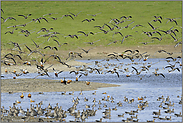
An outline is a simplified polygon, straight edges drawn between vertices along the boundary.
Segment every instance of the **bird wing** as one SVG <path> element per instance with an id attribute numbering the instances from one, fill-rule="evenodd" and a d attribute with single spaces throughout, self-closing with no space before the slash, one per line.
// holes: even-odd
<path id="1" fill-rule="evenodd" d="M 49 48 L 51 49 L 51 46 L 48 46 L 44 47 L 44 49 Z"/>
<path id="2" fill-rule="evenodd" d="M 70 74 L 74 72 L 75 74 L 77 73 L 73 70 L 74 71 L 71 71 L 68 73 Z"/>
<path id="3" fill-rule="evenodd" d="M 125 50 L 124 52 L 126 52 L 130 51 L 132 54 L 132 50 Z"/>
<path id="4" fill-rule="evenodd" d="M 58 62 L 62 63 L 62 62 L 59 56 L 56 56 L 57 59 L 58 57 Z"/>
<path id="5" fill-rule="evenodd" d="M 161 75 L 165 78 L 165 76 L 161 73 L 158 74 Z"/>
<path id="6" fill-rule="evenodd" d="M 78 40 L 78 36 L 77 35 L 73 35 L 77 38 Z"/>
<path id="7" fill-rule="evenodd" d="M 48 24 L 48 20 L 45 18 L 41 18 L 44 19 Z"/>
<path id="8" fill-rule="evenodd" d="M 126 37 L 124 37 L 121 42 L 121 44 L 122 44 L 125 38 Z"/>
<path id="9" fill-rule="evenodd" d="M 158 39 L 159 41 L 159 38 L 157 37 L 153 37 L 150 39 Z"/>
<path id="10" fill-rule="evenodd" d="M 14 58 L 9 58 L 7 59 L 12 59 L 16 65 L 16 62 Z"/>
<path id="11" fill-rule="evenodd" d="M 132 67 L 138 74 L 138 70 L 134 67 L 132 65 Z"/>
<path id="12" fill-rule="evenodd" d="M 53 39 L 56 43 L 57 42 L 58 45 L 60 46 L 59 42 L 57 40 Z"/>
<path id="13" fill-rule="evenodd" d="M 174 21 L 176 25 L 178 25 L 176 20 L 172 20 Z"/>
<path id="14" fill-rule="evenodd" d="M 76 15 L 70 12 L 68 12 L 74 16 L 76 16 Z"/>
<path id="15" fill-rule="evenodd" d="M 82 34 L 86 35 L 86 33 L 82 31 L 78 31 L 78 33 L 84 33 Z"/>
<path id="16" fill-rule="evenodd" d="M 23 16 L 25 19 L 25 15 L 17 15 L 19 16 Z"/>
<path id="17" fill-rule="evenodd" d="M 39 47 L 32 38 L 31 40 L 33 41 L 37 48 Z"/>
<path id="18" fill-rule="evenodd" d="M 57 47 L 53 47 L 54 49 L 58 51 L 58 48 Z"/>
<path id="19" fill-rule="evenodd" d="M 157 20 L 161 23 L 162 23 L 160 19 Z"/>
<path id="20" fill-rule="evenodd" d="M 1 18 L 4 20 L 5 20 L 2 16 Z"/>
<path id="21" fill-rule="evenodd" d="M 97 70 L 97 71 L 100 75 L 100 72 L 96 67 L 95 70 Z"/>
<path id="22" fill-rule="evenodd" d="M 14 56 L 13 55 L 12 53 L 9 53 L 4 56 L 6 59 L 8 55 Z"/>
<path id="23" fill-rule="evenodd" d="M 58 74 L 63 72 L 63 70 L 61 71 L 59 71 Z"/>
<path id="24" fill-rule="evenodd" d="M 25 45 L 27 49 L 31 52 L 33 51 L 26 45 Z"/>
<path id="25" fill-rule="evenodd" d="M 85 19 L 81 22 L 88 21 L 90 20 L 87 19 Z"/>
<path id="26" fill-rule="evenodd" d="M 89 19 L 95 21 L 95 19 L 93 18 L 91 19 Z"/>
<path id="27" fill-rule="evenodd" d="M 173 39 L 176 40 L 177 40 L 174 36 L 170 34 Z"/>
<path id="28" fill-rule="evenodd" d="M 119 73 L 118 72 L 114 72 L 117 74 L 117 75 L 119 79 Z"/>
<path id="29" fill-rule="evenodd" d="M 74 20 L 74 19 L 70 14 L 69 16 Z"/>
<path id="30" fill-rule="evenodd" d="M 155 28 L 151 25 L 153 24 L 150 24 L 148 21 L 148 23 L 151 27 L 153 29 Z"/>
<path id="31" fill-rule="evenodd" d="M 17 56 L 22 60 L 21 56 L 17 54 L 18 55 L 14 55 Z"/>
<path id="32" fill-rule="evenodd" d="M 107 24 L 104 25 L 108 26 L 108 27 L 111 31 L 111 27 Z"/>

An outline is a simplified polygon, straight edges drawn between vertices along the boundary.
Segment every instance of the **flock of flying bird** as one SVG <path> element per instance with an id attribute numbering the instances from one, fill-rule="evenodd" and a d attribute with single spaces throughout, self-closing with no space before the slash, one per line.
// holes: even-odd
<path id="1" fill-rule="evenodd" d="M 52 62 L 60 64 L 74 69 L 70 70 L 68 74 L 73 74 L 76 76 L 76 80 L 81 77 L 86 76 L 92 73 L 101 74 L 116 74 L 116 77 L 120 78 L 121 74 L 129 77 L 133 74 L 139 76 L 141 81 L 144 74 L 140 77 L 141 73 L 145 73 L 149 72 L 151 68 L 154 64 L 157 64 L 161 61 L 154 63 L 148 63 L 148 57 L 153 54 L 148 54 L 148 52 L 141 53 L 138 49 L 134 50 L 129 50 L 119 51 L 120 53 L 113 52 L 106 55 L 106 59 L 98 60 L 94 60 L 94 68 L 86 65 L 76 66 L 72 66 L 67 63 L 68 61 L 79 58 L 83 58 L 83 54 L 87 54 L 96 48 L 94 47 L 86 50 L 85 48 L 78 47 L 82 52 L 69 51 L 67 59 L 60 58 L 63 57 L 58 53 L 59 49 L 65 45 L 69 45 L 69 43 L 67 42 L 62 43 L 58 40 L 61 33 L 53 31 L 55 27 L 47 28 L 43 27 L 35 33 L 40 36 L 36 38 L 43 37 L 48 38 L 40 44 L 38 44 L 31 38 L 34 47 L 29 46 L 25 43 L 26 44 L 19 44 L 19 42 L 10 41 L 9 44 L 13 46 L 12 52 L 6 54 L 2 56 L 1 61 L 2 64 L 8 66 L 21 65 L 36 66 L 35 72 L 39 74 L 33 78 L 44 76 L 51 77 L 49 72 L 54 72 L 55 77 L 59 77 L 59 75 L 65 71 L 63 70 L 59 70 L 55 68 Z M 122 40 L 116 40 L 108 43 L 108 45 L 120 41 L 121 45 L 128 37 L 134 37 L 132 34 L 124 35 L 121 30 L 129 28 L 133 30 L 138 27 L 146 27 L 147 25 L 138 24 L 131 26 L 135 21 L 129 22 L 134 17 L 130 16 L 122 16 L 118 18 L 111 18 L 108 22 L 101 25 L 96 25 L 93 27 L 101 32 L 92 32 L 94 31 L 87 32 L 79 30 L 76 34 L 71 34 L 63 35 L 64 38 L 67 39 L 67 37 L 79 39 L 81 35 L 88 36 L 94 36 L 100 33 L 105 35 L 106 34 L 113 33 L 112 38 L 116 35 L 120 35 Z M 23 121 L 27 121 L 31 118 L 28 116 L 32 116 L 43 115 L 58 118 L 59 121 L 63 121 L 66 116 L 66 114 L 68 111 L 71 115 L 81 119 L 83 122 L 89 116 L 94 116 L 97 110 L 88 110 L 80 112 L 81 111 L 75 112 L 75 108 L 80 99 L 73 100 L 75 106 L 72 107 L 65 111 L 58 107 L 58 105 L 54 108 L 50 108 L 50 104 L 47 111 L 42 109 L 40 104 L 39 108 L 37 104 L 36 110 L 32 107 L 26 111 L 21 111 L 29 117 Z M 163 23 L 163 19 L 162 16 L 154 16 L 152 21 L 146 23 L 151 27 L 152 31 L 146 31 L 142 30 L 142 34 L 145 34 L 153 40 L 152 42 L 140 42 L 145 45 L 149 43 L 153 43 L 156 39 L 160 41 L 163 40 L 163 36 L 168 35 L 172 37 L 174 42 L 178 41 L 177 34 L 181 32 L 175 27 L 179 25 L 176 20 L 176 18 L 164 18 L 168 21 L 165 23 L 172 22 L 173 26 L 167 30 L 163 30 L 158 27 L 154 27 L 152 23 Z M 27 23 L 19 25 L 15 25 L 7 27 L 8 29 L 15 28 L 10 31 L 5 32 L 5 35 L 12 34 L 19 29 L 21 33 L 23 33 L 25 37 L 29 37 L 33 33 L 26 29 L 23 29 L 29 24 L 33 22 L 38 23 L 43 23 L 44 20 L 47 24 L 63 18 L 68 17 L 73 20 L 78 17 L 81 12 L 74 14 L 69 11 L 69 14 L 65 14 L 60 17 L 51 16 L 59 13 L 51 13 L 43 15 L 42 17 L 31 19 L 31 21 Z M 182 66 L 181 59 L 180 55 L 174 58 L 170 56 L 174 53 L 163 50 L 159 50 L 154 53 L 163 53 L 168 56 L 163 60 L 169 64 L 162 68 L 170 73 L 176 70 L 176 71 L 181 72 Z M 9 73 L 13 74 L 13 79 L 15 79 L 22 75 L 31 73 L 27 69 L 23 69 L 17 70 L 9 71 L 5 68 L 5 73 Z M 88 18 L 81 20 L 81 23 L 88 23 L 92 22 L 97 21 L 97 16 L 102 13 L 98 13 L 96 14 L 88 14 L 88 16 L 92 16 L 92 18 Z M 139 107 L 137 111 L 125 112 L 125 114 L 132 115 L 139 112 L 138 110 L 142 110 L 149 104 L 147 102 L 143 102 L 137 106 Z M 16 17 L 6 17 L 8 18 L 1 17 L 2 23 L 8 23 L 8 21 L 17 21 Z M 47 41 L 52 41 L 56 42 L 59 46 L 49 46 L 51 45 L 41 46 Z M 157 67 L 152 73 L 153 75 L 158 76 L 166 77 L 163 73 L 159 72 Z M 110 118 L 111 112 L 110 108 L 103 112 L 104 115 L 103 118 Z M 138 122 L 137 117 L 133 116 L 125 120 L 121 120 L 124 122 L 129 121 Z M 17 16 L 26 19 L 31 18 L 33 14 L 21 15 L 23 14 Z M 30 60 L 30 56 L 33 56 L 33 54 L 40 55 L 42 58 Z M 160 112 L 153 112 L 153 114 L 158 116 L 153 118 L 158 118 L 163 121 L 160 116 L 159 118 Z M 129 59 L 129 64 L 124 64 L 121 59 Z M 91 45 L 103 40 L 99 40 L 92 42 L 84 42 Z M 131 103 L 133 103 L 134 99 L 129 100 L 125 97 L 124 101 Z M 111 59 L 116 60 L 120 63 L 109 63 Z M 122 27 L 120 26 L 122 23 L 129 23 Z M 6 13 L 1 9 L 2 14 L 4 17 Z M 171 116 L 170 118 L 165 117 L 164 120 L 171 120 Z M 124 117 L 124 114 L 119 114 L 118 117 Z M 182 42 L 177 42 L 175 47 L 182 43 Z M 46 50 L 54 53 L 46 54 Z M 122 102 L 118 102 L 118 106 L 122 106 Z M 102 122 L 102 119 L 98 120 L 95 122 Z M 174 111 L 168 110 L 166 111 L 171 113 Z M 182 114 L 174 114 L 178 117 Z M 156 33 L 161 37 L 154 36 Z M 66 84 L 65 77 L 63 83 Z M 108 97 L 102 101 L 107 101 Z M 171 105 L 167 100 L 167 105 Z M 138 100 L 143 100 L 146 98 L 142 98 Z M 117 110 L 116 106 L 115 108 L 111 110 Z M 39 35 L 40 33 L 44 33 L 43 35 Z M 1 77 L 5 77 L 5 75 L 1 75 Z M 109 101 L 113 102 L 113 98 Z M 51 110 L 55 112 L 51 114 Z M 14 111 L 18 110 L 15 107 Z"/>
<path id="2" fill-rule="evenodd" d="M 36 48 L 28 46 L 24 43 L 24 49 L 26 49 L 29 51 L 22 51 L 23 47 L 17 42 L 10 41 L 10 45 L 14 46 L 11 52 L 3 56 L 0 62 L 8 66 L 17 65 L 17 60 L 19 64 L 26 65 L 30 65 L 35 64 L 37 68 L 38 74 L 35 78 L 46 75 L 49 76 L 48 69 L 53 66 L 53 64 L 47 68 L 44 67 L 47 62 L 52 60 L 67 66 L 69 68 L 74 67 L 68 64 L 67 62 L 78 57 L 83 58 L 82 54 L 84 53 L 88 54 L 92 50 L 96 48 L 94 47 L 87 50 L 83 48 L 77 47 L 83 51 L 79 52 L 69 51 L 67 59 L 63 60 L 61 55 L 57 53 L 60 47 L 63 47 L 63 45 L 70 45 L 66 42 L 61 44 L 60 41 L 56 40 L 55 38 L 59 39 L 57 35 L 61 33 L 52 31 L 54 28 L 52 27 L 48 29 L 43 27 L 35 34 L 44 33 L 48 33 L 43 35 L 38 36 L 37 38 L 42 37 L 50 37 L 46 40 L 48 41 L 51 39 L 59 45 L 57 46 L 52 46 L 48 45 L 41 47 L 46 41 L 45 41 L 38 45 L 33 39 L 31 39 Z M 97 33 L 101 33 L 108 34 L 108 32 L 113 32 L 112 38 L 115 34 L 119 34 L 122 37 L 121 44 L 125 41 L 124 40 L 130 36 L 132 37 L 134 36 L 130 34 L 125 36 L 119 31 L 125 28 L 129 28 L 131 24 L 135 23 L 135 20 L 124 27 L 120 27 L 120 23 L 125 23 L 129 21 L 134 17 L 130 16 L 123 16 L 118 19 L 117 18 L 111 19 L 108 23 L 105 23 L 101 26 L 94 26 L 94 28 L 97 28 L 103 32 L 95 32 L 95 33 L 91 31 L 87 33 L 83 31 L 78 31 L 79 35 L 74 34 L 64 35 L 65 38 L 69 37 L 78 39 L 81 34 L 87 36 L 92 35 L 96 35 Z M 153 32 L 149 31 L 143 31 L 142 33 L 153 39 L 163 40 L 162 39 L 163 36 L 160 32 L 171 35 L 175 42 L 177 41 L 176 37 L 176 33 L 181 32 L 177 29 L 174 29 L 174 26 L 167 30 L 167 31 L 159 29 L 159 31 L 156 30 L 160 27 L 155 28 L 152 24 L 152 22 L 157 22 L 162 23 L 162 16 L 154 16 L 154 19 L 147 24 L 152 28 Z M 105 60 L 107 61 L 111 59 L 115 59 L 119 61 L 119 59 L 130 59 L 133 65 L 134 60 L 137 59 L 145 61 L 151 55 L 146 53 L 148 52 L 140 53 L 138 49 L 133 51 L 131 50 L 126 50 L 121 53 L 112 53 L 107 55 Z M 125 73 L 126 69 L 118 71 L 119 66 L 113 69 L 109 70 L 107 69 L 103 71 L 104 68 L 108 68 L 111 64 L 105 64 L 103 68 L 98 68 L 101 66 L 97 64 L 99 63 L 95 63 L 99 67 L 93 68 L 84 66 L 79 68 L 75 67 L 76 71 L 74 71 L 75 75 L 80 73 L 78 77 L 81 77 L 83 75 L 87 76 L 89 72 L 92 73 L 95 69 L 98 74 L 115 73 L 119 77 L 119 73 L 121 72 Z M 39 18 L 33 19 L 26 24 L 21 25 L 17 25 L 6 27 L 9 28 L 14 27 L 13 31 L 8 31 L 4 34 L 14 34 L 14 31 L 19 30 L 24 33 L 27 38 L 32 33 L 29 31 L 24 29 L 29 22 L 30 23 L 33 21 L 40 23 L 42 19 L 50 23 L 47 19 L 47 17 L 59 13 L 50 13 L 46 14 Z M 178 56 L 177 58 L 169 57 L 167 56 L 166 60 L 170 65 L 164 68 L 171 68 L 170 72 L 177 70 L 180 72 L 180 68 L 174 66 L 179 63 L 181 67 L 182 65 L 179 59 L 182 57 Z M 135 71 L 137 75 L 144 71 L 148 71 L 151 65 L 150 64 L 146 66 L 144 64 L 138 68 L 132 67 L 132 71 L 129 73 L 131 74 Z M 74 18 L 78 16 L 81 12 L 74 14 L 70 12 L 68 14 L 64 14 L 61 18 L 65 17 L 69 17 L 74 20 Z M 39 60 L 40 59 L 29 60 L 32 54 L 39 54 L 43 57 Z M 8 21 L 8 19 L 16 21 L 16 17 L 10 17 L 6 18 L 0 17 L 4 20 L 2 24 Z M 26 15 L 18 15 L 19 17 L 23 17 L 24 19 L 28 19 L 34 14 L 28 14 Z M 178 25 L 176 18 L 164 18 L 169 20 L 167 22 L 173 22 Z M 174 53 L 170 53 L 164 50 L 156 51 L 160 53 L 165 53 L 170 56 Z M 91 19 L 85 19 L 80 22 L 86 22 L 97 21 L 93 18 Z M 132 31 L 136 27 L 145 27 L 141 24 L 137 24 L 131 28 Z M 44 53 L 44 49 L 46 52 L 46 48 L 55 53 L 49 54 Z M 158 74 L 156 69 L 153 73 L 157 76 L 161 75 L 165 77 L 163 74 L 159 73 Z M 84 42 L 92 45 L 101 40 L 100 39 L 94 42 Z M 62 72 L 57 72 L 53 67 L 56 77 Z M 162 37 L 151 37 L 156 33 Z M 18 76 L 22 75 L 23 73 L 18 74 L 15 72 L 11 72 Z M 21 70 L 21 72 L 28 73 L 28 70 Z M 2 15 L 6 14 L 1 8 Z M 109 43 L 109 44 L 118 42 L 116 40 Z M 53 19 L 53 21 L 58 19 L 52 17 L 48 17 Z M 94 17 L 101 13 L 91 15 Z M 182 43 L 180 42 L 175 45 L 177 46 Z M 173 60 L 174 64 L 169 62 Z M 147 42 L 143 42 L 143 44 L 147 44 Z M 6 74 L 9 71 L 5 70 Z M 23 28 L 16 28 L 22 26 Z M 110 30 L 103 30 L 107 28 Z M 71 70 L 70 74 L 73 72 Z M 12 78 L 16 78 L 15 76 Z M 115 30 L 118 29 L 118 31 Z M 17 53 L 18 50 L 18 55 Z"/>

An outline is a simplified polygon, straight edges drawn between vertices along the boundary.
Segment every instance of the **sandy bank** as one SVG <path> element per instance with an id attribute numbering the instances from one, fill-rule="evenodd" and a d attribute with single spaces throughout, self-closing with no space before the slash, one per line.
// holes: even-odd
<path id="1" fill-rule="evenodd" d="M 66 85 L 62 83 L 61 82 L 60 80 L 56 80 L 38 79 L 3 79 L 5 80 L 1 80 L 1 90 L 2 94 L 4 92 L 55 92 L 72 91 L 81 91 L 81 90 L 85 91 L 92 90 L 96 90 L 97 88 L 108 87 L 116 87 L 120 85 L 110 84 L 100 83 L 94 82 L 90 82 L 89 86 L 88 84 L 87 86 L 86 81 L 73 81 L 69 84 Z"/>

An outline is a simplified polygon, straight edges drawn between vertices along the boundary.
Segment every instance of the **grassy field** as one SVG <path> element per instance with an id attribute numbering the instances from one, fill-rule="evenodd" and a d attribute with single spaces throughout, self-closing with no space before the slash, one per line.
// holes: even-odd
<path id="1" fill-rule="evenodd" d="M 175 45 L 176 43 L 170 35 L 166 35 L 162 32 L 160 32 L 163 36 L 161 41 L 152 39 L 143 33 L 143 31 L 149 31 L 151 32 L 160 30 L 169 30 L 172 26 L 180 31 L 175 33 L 177 34 L 176 38 L 180 41 L 182 40 L 182 1 L 115 1 L 83 1 L 85 2 L 79 1 L 39 1 L 40 2 L 34 1 L 25 2 L 19 1 L 20 2 L 10 1 L 1 1 L 1 7 L 5 13 L 1 12 L 1 16 L 6 19 L 8 17 L 15 17 L 17 21 L 8 19 L 7 21 L 3 23 L 3 19 L 1 19 L 1 51 L 4 52 L 13 48 L 14 47 L 9 41 L 18 42 L 23 50 L 27 50 L 24 45 L 25 44 L 31 48 L 36 49 L 32 41 L 32 38 L 37 44 L 41 44 L 41 49 L 48 45 L 57 46 L 57 43 L 53 39 L 58 40 L 60 44 L 67 42 L 69 44 L 58 47 L 60 51 L 61 50 L 65 50 L 67 51 L 76 49 L 79 47 L 90 47 L 90 45 L 84 42 L 91 42 L 99 40 L 101 41 L 95 43 L 92 47 L 94 46 L 117 47 L 143 45 L 141 42 L 153 42 L 146 45 Z M 115 29 L 106 34 L 102 33 L 97 33 L 102 31 L 97 28 L 94 28 L 94 26 L 101 26 L 105 23 L 113 27 L 109 20 L 116 18 L 119 19 L 123 16 L 133 16 L 129 19 L 121 19 L 126 21 L 117 25 L 123 29 L 120 30 L 115 28 Z M 49 32 L 40 32 L 39 34 L 35 34 L 43 27 L 47 29 L 54 28 L 50 32 L 59 32 L 60 34 L 55 35 L 59 38 L 53 37 L 48 41 L 46 40 L 50 37 L 38 37 L 41 35 L 48 34 Z M 83 31 L 87 33 L 91 31 L 96 34 L 87 36 L 80 35 L 78 39 L 69 37 L 65 38 L 64 36 L 76 34 L 77 35 L 82 34 L 77 31 Z M 28 23 L 25 27 L 17 26 L 18 30 L 15 30 L 13 34 L 8 33 L 6 35 L 5 32 L 14 30 L 14 27 L 6 28 L 10 26 L 23 24 Z M 124 36 L 129 34 L 134 37 L 127 37 L 121 45 L 123 37 L 118 34 L 112 35 L 119 30 Z M 71 19 L 70 17 L 64 17 L 61 19 L 62 16 L 66 14 L 70 14 L 69 11 L 75 14 L 79 13 L 77 17 L 72 17 L 75 19 Z M 41 19 L 41 23 L 32 21 L 30 20 L 44 16 L 49 21 L 47 22 Z M 155 19 L 154 16 L 163 16 L 162 23 L 151 21 Z M 20 33 L 21 29 L 30 31 L 32 33 L 27 37 L 24 36 L 25 33 Z M 165 18 L 176 18 L 178 25 L 173 22 L 166 22 L 169 20 Z M 21 14 L 26 15 L 31 13 L 32 15 L 26 19 L 17 15 Z M 95 21 L 88 22 L 86 21 L 82 22 L 85 18 L 90 19 L 94 17 Z M 158 29 L 153 30 L 148 24 L 149 21 L 154 27 L 159 27 Z M 138 24 L 145 26 L 143 27 L 136 27 L 132 30 L 131 28 Z M 119 42 L 108 45 L 108 43 L 116 40 Z M 129 24 L 134 21 L 128 28 L 122 28 Z M 155 33 L 152 37 L 162 37 Z M 104 30 L 109 30 L 108 26 L 104 26 Z M 54 21 L 51 17 L 55 17 L 58 19 Z M 44 15 L 50 13 L 54 13 L 50 15 Z M 97 14 L 96 16 L 92 16 L 92 14 Z M 51 50 L 46 50 L 44 51 L 48 52 Z M 115 23 L 112 21 L 113 25 Z"/>

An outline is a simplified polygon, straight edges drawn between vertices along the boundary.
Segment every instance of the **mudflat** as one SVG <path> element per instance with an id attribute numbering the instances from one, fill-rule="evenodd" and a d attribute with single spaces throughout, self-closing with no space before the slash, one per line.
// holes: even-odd
<path id="1" fill-rule="evenodd" d="M 7 92 L 52 92 L 77 91 L 83 91 L 96 90 L 97 88 L 108 87 L 116 87 L 120 85 L 110 84 L 102 83 L 92 82 L 91 81 L 89 85 L 86 84 L 86 81 L 73 81 L 66 85 L 59 80 L 40 79 L 39 79 L 2 79 L 1 82 L 1 91 L 2 93 Z"/>

